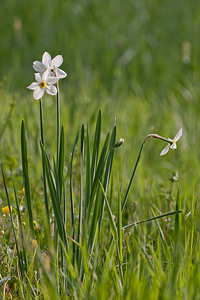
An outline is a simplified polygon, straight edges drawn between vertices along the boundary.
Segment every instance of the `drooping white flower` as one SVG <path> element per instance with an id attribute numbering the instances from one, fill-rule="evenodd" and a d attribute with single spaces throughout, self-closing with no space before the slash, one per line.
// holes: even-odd
<path id="1" fill-rule="evenodd" d="M 33 94 L 33 98 L 36 100 L 38 100 L 42 98 L 44 94 L 45 90 L 48 94 L 52 95 L 56 95 L 57 93 L 57 88 L 52 84 L 55 84 L 59 79 L 58 77 L 50 76 L 49 74 L 49 70 L 46 70 L 42 75 L 42 77 L 40 73 L 35 73 L 35 78 L 36 82 L 34 82 L 30 85 L 27 88 L 31 90 L 34 90 Z"/>
<path id="2" fill-rule="evenodd" d="M 160 156 L 162 156 L 168 153 L 168 152 L 170 148 L 174 150 L 175 149 L 177 148 L 176 143 L 181 137 L 182 135 L 182 128 L 181 128 L 176 135 L 173 140 L 169 138 L 168 137 L 168 141 L 171 143 L 167 143 L 169 144 L 161 151 Z"/>
<path id="3" fill-rule="evenodd" d="M 59 68 L 62 64 L 63 63 L 63 59 L 62 55 L 59 55 L 55 56 L 52 60 L 50 54 L 47 52 L 45 52 L 42 57 L 42 62 L 38 61 L 34 61 L 33 63 L 33 67 L 35 71 L 41 74 L 47 70 L 53 74 L 50 74 L 59 78 L 65 78 L 67 75 L 64 71 Z"/>

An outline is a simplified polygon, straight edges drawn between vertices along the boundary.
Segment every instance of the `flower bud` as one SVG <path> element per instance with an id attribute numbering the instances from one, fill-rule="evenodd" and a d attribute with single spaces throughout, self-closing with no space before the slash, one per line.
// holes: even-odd
<path id="1" fill-rule="evenodd" d="M 115 148 L 119 147 L 124 143 L 124 139 L 122 138 L 121 137 L 113 147 Z"/>

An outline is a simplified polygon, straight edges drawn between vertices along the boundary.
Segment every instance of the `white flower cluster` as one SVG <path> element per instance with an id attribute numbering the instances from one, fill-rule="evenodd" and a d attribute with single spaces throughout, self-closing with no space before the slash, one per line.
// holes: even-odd
<path id="1" fill-rule="evenodd" d="M 52 59 L 49 53 L 45 52 L 42 57 L 42 62 L 38 61 L 33 61 L 33 66 L 34 70 L 38 73 L 35 73 L 35 80 L 37 80 L 27 87 L 27 88 L 34 91 L 33 93 L 33 97 L 36 101 L 37 100 L 41 99 L 43 97 L 45 90 L 48 94 L 52 95 L 56 95 L 57 93 L 57 88 L 53 85 L 58 82 L 59 79 L 64 78 L 68 75 L 65 72 L 59 68 L 62 65 L 63 61 L 63 57 L 60 55 L 58 55 Z"/>

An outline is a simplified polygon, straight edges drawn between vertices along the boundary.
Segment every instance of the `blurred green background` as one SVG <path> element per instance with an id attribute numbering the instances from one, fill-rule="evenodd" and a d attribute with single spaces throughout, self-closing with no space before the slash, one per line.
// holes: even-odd
<path id="1" fill-rule="evenodd" d="M 14 100 L 14 107 L 10 121 L 4 131 L 0 141 L 1 161 L 15 164 L 16 168 L 20 162 L 20 129 L 21 119 L 25 119 L 28 139 L 28 144 L 31 166 L 37 179 L 41 176 L 38 141 L 39 137 L 39 103 L 33 100 L 31 91 L 25 88 L 35 79 L 31 63 L 35 60 L 41 60 L 44 51 L 48 51 L 53 57 L 58 54 L 62 54 L 64 59 L 62 69 L 68 73 L 68 77 L 61 82 L 62 102 L 62 117 L 65 128 L 67 162 L 69 163 L 72 144 L 77 130 L 83 122 L 89 122 L 94 133 L 93 125 L 96 118 L 98 109 L 102 109 L 103 123 L 103 133 L 110 129 L 116 117 L 118 126 L 118 137 L 125 138 L 125 143 L 119 153 L 119 157 L 122 162 L 124 188 L 126 188 L 139 148 L 144 137 L 151 132 L 172 138 L 181 127 L 183 128 L 183 138 L 178 144 L 178 151 L 172 151 L 166 156 L 160 159 L 159 154 L 165 145 L 159 141 L 149 141 L 137 175 L 136 188 L 140 196 L 151 194 L 151 186 L 146 194 L 146 186 L 153 181 L 157 191 L 159 182 L 165 181 L 178 169 L 181 180 L 181 189 L 186 195 L 185 199 L 186 203 L 194 184 L 199 178 L 199 164 L 200 100 L 200 2 L 193 0 L 189 1 L 183 0 L 168 1 L 146 0 L 107 1 L 87 0 L 77 1 L 11 0 L 1 0 L 0 5 L 0 56 L 1 60 L 0 73 L 0 107 L 1 111 L 0 130 L 5 125 L 11 104 Z M 47 95 L 44 99 L 44 112 L 46 144 L 48 149 L 55 154 L 56 112 L 54 98 Z"/>
<path id="2" fill-rule="evenodd" d="M 1 25 L 0 30 L 0 40 L 1 44 L 0 51 L 1 62 L 0 75 L 9 77 L 11 88 L 23 89 L 32 79 L 32 61 L 40 58 L 45 50 L 49 51 L 53 56 L 59 53 L 64 56 L 64 63 L 63 68 L 69 73 L 70 85 L 80 89 L 81 83 L 97 90 L 102 88 L 116 95 L 131 92 L 137 93 L 142 90 L 146 91 L 153 89 L 163 95 L 165 91 L 174 87 L 178 81 L 182 83 L 195 80 L 195 76 L 199 76 L 198 66 L 199 62 L 199 11 L 200 5 L 199 1 L 176 0 L 172 2 L 151 0 L 104 1 L 63 1 L 53 1 L 35 0 L 25 1 L 10 0 L 6 1 L 2 0 L 0 6 Z"/>

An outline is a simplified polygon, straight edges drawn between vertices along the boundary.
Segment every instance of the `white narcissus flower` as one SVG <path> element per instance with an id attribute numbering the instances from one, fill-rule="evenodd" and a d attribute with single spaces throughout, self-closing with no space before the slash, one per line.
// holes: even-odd
<path id="1" fill-rule="evenodd" d="M 53 75 L 59 78 L 65 78 L 67 75 L 64 71 L 59 68 L 62 64 L 63 63 L 63 59 L 62 55 L 59 55 L 55 56 L 52 60 L 50 54 L 47 52 L 43 53 L 42 62 L 38 61 L 34 61 L 33 63 L 33 67 L 35 71 L 41 74 L 47 70 L 49 70 L 49 72 L 53 71 L 52 74 Z"/>
<path id="2" fill-rule="evenodd" d="M 53 76 L 49 76 L 49 72 L 47 69 L 42 75 L 38 73 L 35 73 L 35 76 L 36 82 L 34 82 L 30 85 L 27 88 L 31 90 L 34 90 L 33 97 L 36 100 L 38 100 L 42 98 L 44 94 L 45 90 L 48 94 L 52 95 L 56 95 L 57 93 L 57 88 L 52 84 L 54 84 L 60 79 L 58 78 Z"/>
<path id="3" fill-rule="evenodd" d="M 160 156 L 162 156 L 168 153 L 168 152 L 170 148 L 173 149 L 173 150 L 177 148 L 176 143 L 181 137 L 182 135 L 182 128 L 181 128 L 176 135 L 172 141 L 169 137 L 168 139 L 170 143 L 161 151 Z"/>

